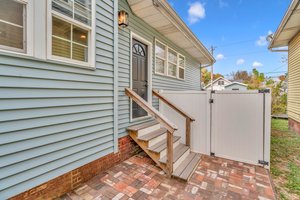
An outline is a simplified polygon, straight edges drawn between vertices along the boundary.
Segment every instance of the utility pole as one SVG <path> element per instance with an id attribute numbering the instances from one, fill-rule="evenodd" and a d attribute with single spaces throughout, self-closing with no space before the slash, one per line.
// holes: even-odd
<path id="1" fill-rule="evenodd" d="M 212 64 L 211 69 L 211 91 L 213 91 L 213 77 L 214 69 L 213 71 L 214 66 L 213 65 L 215 64 Z M 213 57 L 214 55 L 214 51 L 215 51 L 217 47 L 212 45 L 211 48 L 211 53 Z"/>

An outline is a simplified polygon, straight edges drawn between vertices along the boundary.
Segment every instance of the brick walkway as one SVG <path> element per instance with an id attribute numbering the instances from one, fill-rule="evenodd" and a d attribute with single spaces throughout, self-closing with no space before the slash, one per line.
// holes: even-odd
<path id="1" fill-rule="evenodd" d="M 264 200 L 271 199 L 275 199 L 268 172 L 263 168 L 224 159 L 206 156 L 202 156 L 201 160 L 197 169 L 188 183 L 173 179 L 168 179 L 160 169 L 155 166 L 152 160 L 143 154 L 139 154 L 129 159 L 105 172 L 100 174 L 70 193 L 63 195 L 60 199 L 73 200 L 86 199 L 84 200 L 98 199 L 175 199 L 182 199 L 186 200 L 191 199 L 259 199 Z"/>

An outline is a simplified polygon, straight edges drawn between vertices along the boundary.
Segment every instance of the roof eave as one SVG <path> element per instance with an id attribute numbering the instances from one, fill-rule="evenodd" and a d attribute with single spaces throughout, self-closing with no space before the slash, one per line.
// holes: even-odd
<path id="1" fill-rule="evenodd" d="M 167 1 L 163 0 L 157 0 L 164 9 L 176 22 L 178 24 L 182 27 L 184 32 L 187 33 L 188 37 L 189 35 L 191 40 L 192 39 L 196 46 L 200 48 L 199 49 L 206 57 L 210 62 L 211 63 L 202 63 L 205 64 L 209 64 L 211 65 L 215 63 L 216 61 L 215 59 L 203 44 L 195 35 L 190 29 L 183 21 L 174 10 Z"/>
<path id="2" fill-rule="evenodd" d="M 284 29 L 284 28 L 292 14 L 294 10 L 299 3 L 299 0 L 293 0 L 287 11 L 284 16 L 281 22 L 273 36 L 273 38 L 270 43 L 268 47 L 268 49 L 278 48 L 287 46 L 289 44 L 285 45 L 277 45 L 276 47 L 275 43 L 276 39 L 277 39 Z"/>

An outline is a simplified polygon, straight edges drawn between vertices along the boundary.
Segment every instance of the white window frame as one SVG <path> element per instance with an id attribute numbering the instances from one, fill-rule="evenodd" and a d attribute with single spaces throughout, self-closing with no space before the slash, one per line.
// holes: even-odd
<path id="1" fill-rule="evenodd" d="M 166 48 L 168 48 L 167 55 L 167 76 L 174 78 L 178 78 L 178 63 L 179 65 L 178 60 L 178 52 L 173 49 L 169 47 Z M 169 60 L 169 49 L 173 51 L 174 52 L 175 52 L 177 58 L 177 62 L 175 63 L 174 63 L 170 61 Z M 169 63 L 175 65 L 176 67 L 175 72 L 176 70 L 176 76 L 173 76 L 169 74 Z"/>
<path id="2" fill-rule="evenodd" d="M 185 56 L 184 56 L 177 51 L 170 47 L 164 43 L 156 39 L 155 40 L 155 50 L 156 48 L 156 44 L 159 43 L 165 46 L 166 47 L 165 54 L 166 57 L 165 58 L 161 58 L 161 57 L 156 55 L 156 51 L 155 54 L 155 74 L 161 75 L 169 77 L 174 78 L 181 80 L 185 80 L 186 63 L 186 59 Z M 156 57 L 157 58 L 161 59 L 165 61 L 164 70 L 165 73 L 161 73 L 157 71 L 156 61 Z M 169 49 L 170 49 L 176 53 L 177 57 L 177 63 L 170 62 L 168 56 L 169 58 Z M 176 65 L 176 76 L 173 76 L 169 74 L 169 63 Z M 183 57 L 184 59 L 184 67 L 181 67 L 179 64 L 179 56 Z M 184 71 L 184 77 L 182 78 L 179 77 L 179 68 L 183 69 Z"/>
<path id="3" fill-rule="evenodd" d="M 50 60 L 63 62 L 69 64 L 73 64 L 88 67 L 95 68 L 95 44 L 96 40 L 95 35 L 95 0 L 91 0 L 92 4 L 91 11 L 91 24 L 90 26 L 83 23 L 67 16 L 60 13 L 56 11 L 52 10 L 52 0 L 48 0 L 47 11 L 48 15 L 47 16 L 47 59 Z M 71 24 L 88 31 L 88 39 L 89 37 L 88 46 L 88 62 L 79 61 L 74 59 L 61 57 L 59 56 L 52 55 L 52 18 L 53 16 L 59 19 Z"/>
<path id="4" fill-rule="evenodd" d="M 177 71 L 178 69 L 177 75 L 178 73 L 178 79 L 183 80 L 185 80 L 185 73 L 186 69 L 185 71 L 186 67 L 186 59 L 184 55 L 178 53 L 178 64 Z M 183 57 L 184 61 L 183 67 L 181 66 L 180 66 L 179 62 L 179 58 L 180 56 Z M 183 78 L 180 78 L 179 71 L 179 69 L 183 69 L 184 73 L 184 74 Z"/>
<path id="5" fill-rule="evenodd" d="M 32 0 L 13 0 L 24 5 L 25 7 L 25 15 L 23 15 L 23 34 L 24 34 L 23 38 L 24 42 L 23 40 L 24 49 L 20 49 L 3 45 L 0 45 L 0 52 L 6 53 L 10 53 L 20 55 L 27 55 L 32 56 L 33 54 L 33 46 L 32 48 L 33 40 L 33 28 L 32 24 L 33 20 L 33 4 Z"/>
<path id="6" fill-rule="evenodd" d="M 159 56 L 156 55 L 156 50 L 155 51 L 155 74 L 164 75 L 166 75 L 167 71 L 166 72 L 167 68 L 166 65 L 167 67 L 168 53 L 168 47 L 167 45 L 163 43 L 158 40 L 155 40 L 155 45 L 154 49 L 156 49 L 156 48 L 156 44 L 159 43 L 163 45 L 164 47 L 165 45 L 165 58 L 163 58 Z M 164 60 L 164 73 L 159 72 L 157 71 L 156 62 L 156 58 L 158 58 L 162 60 Z"/>

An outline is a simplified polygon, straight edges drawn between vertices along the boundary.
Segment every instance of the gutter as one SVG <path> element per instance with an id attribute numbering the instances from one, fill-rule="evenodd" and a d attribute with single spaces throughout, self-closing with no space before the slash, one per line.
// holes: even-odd
<path id="1" fill-rule="evenodd" d="M 269 48 L 268 47 L 269 51 L 274 52 L 287 52 L 290 50 L 286 49 L 277 49 Z"/>

